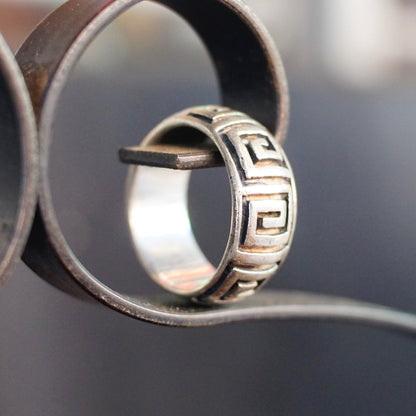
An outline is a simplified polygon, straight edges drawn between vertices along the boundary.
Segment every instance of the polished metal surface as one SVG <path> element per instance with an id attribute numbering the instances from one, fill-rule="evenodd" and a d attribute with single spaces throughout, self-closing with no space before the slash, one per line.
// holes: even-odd
<path id="1" fill-rule="evenodd" d="M 12 53 L 0 34 L 0 226 L 0 285 L 4 283 L 18 261 L 26 243 L 35 210 L 38 172 L 38 163 L 35 121 L 28 93 L 21 73 Z"/>
<path id="2" fill-rule="evenodd" d="M 287 257 L 293 237 L 296 222 L 297 198 L 294 176 L 284 151 L 266 128 L 245 114 L 225 107 L 211 105 L 189 108 L 167 119 L 156 127 L 143 141 L 141 148 L 146 151 L 147 146 L 188 145 L 210 141 L 219 149 L 226 166 L 231 190 L 232 214 L 228 243 L 221 261 L 218 267 L 212 265 L 201 251 L 192 230 L 189 218 L 187 202 L 190 173 L 144 166 L 130 168 L 127 190 L 127 206 L 130 229 L 138 256 L 147 271 L 157 283 L 171 292 L 193 298 L 197 302 L 215 304 L 235 302 L 256 293 L 278 269 Z"/>
<path id="3" fill-rule="evenodd" d="M 67 78 L 82 53 L 93 38 L 112 20 L 140 0 L 90 0 L 82 2 L 71 0 L 48 17 L 31 35 L 18 53 L 17 58 L 25 76 L 34 107 L 40 136 L 41 172 L 38 210 L 24 259 L 38 274 L 57 287 L 80 298 L 95 300 L 134 318 L 165 325 L 186 326 L 200 326 L 255 319 L 312 319 L 333 320 L 382 326 L 399 331 L 416 334 L 416 319 L 413 315 L 378 306 L 330 297 L 307 294 L 266 291 L 236 305 L 211 308 L 196 307 L 174 297 L 138 297 L 122 295 L 104 285 L 84 268 L 72 253 L 65 240 L 55 215 L 49 188 L 48 171 L 48 154 L 56 105 Z M 272 132 L 277 131 L 276 137 L 281 142 L 286 132 L 288 117 L 288 103 L 287 90 L 283 69 L 269 37 L 249 10 L 237 0 L 202 0 L 198 2 L 169 0 L 161 3 L 170 6 L 185 17 L 193 26 L 207 45 L 217 69 L 224 104 L 248 114 L 263 124 Z M 233 36 L 222 36 L 224 29 Z"/>

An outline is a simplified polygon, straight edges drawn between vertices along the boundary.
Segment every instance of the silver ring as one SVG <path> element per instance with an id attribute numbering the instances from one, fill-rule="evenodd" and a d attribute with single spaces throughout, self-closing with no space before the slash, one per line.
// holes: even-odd
<path id="1" fill-rule="evenodd" d="M 296 188 L 292 170 L 283 150 L 266 128 L 245 114 L 225 107 L 213 106 L 202 106 L 188 109 L 167 119 L 155 128 L 145 139 L 140 147 L 145 149 L 163 145 L 174 146 L 192 142 L 192 138 L 202 140 L 200 136 L 208 137 L 218 149 L 224 161 L 230 181 L 232 200 L 232 215 L 229 239 L 222 259 L 217 269 L 210 263 L 200 249 L 192 232 L 187 209 L 187 191 L 191 172 L 143 166 L 130 168 L 127 184 L 127 206 L 130 229 L 136 250 L 144 267 L 154 280 L 166 289 L 177 294 L 188 296 L 202 303 L 226 303 L 236 301 L 255 293 L 277 270 L 287 256 L 293 237 L 296 222 L 297 200 Z"/>

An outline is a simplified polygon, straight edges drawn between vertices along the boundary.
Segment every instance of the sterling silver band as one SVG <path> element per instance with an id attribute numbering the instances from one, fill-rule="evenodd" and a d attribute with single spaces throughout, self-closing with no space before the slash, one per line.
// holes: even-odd
<path id="1" fill-rule="evenodd" d="M 283 150 L 267 129 L 245 114 L 224 107 L 214 106 L 202 106 L 188 109 L 169 118 L 156 127 L 145 139 L 141 147 L 164 145 L 174 146 L 192 143 L 192 137 L 200 141 L 201 132 L 217 146 L 225 163 L 230 181 L 232 200 L 232 215 L 229 239 L 220 265 L 216 268 L 210 263 L 200 249 L 193 235 L 187 210 L 187 191 L 191 172 L 144 166 L 130 168 L 127 186 L 127 200 L 129 224 L 136 250 L 145 268 L 155 281 L 168 290 L 204 303 L 226 303 L 236 301 L 254 293 L 275 273 L 286 257 L 292 241 L 295 225 L 297 205 L 296 189 L 292 171 Z"/>

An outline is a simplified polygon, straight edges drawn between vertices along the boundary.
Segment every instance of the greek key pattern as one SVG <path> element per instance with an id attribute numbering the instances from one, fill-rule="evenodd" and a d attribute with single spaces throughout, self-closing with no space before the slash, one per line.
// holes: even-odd
<path id="1" fill-rule="evenodd" d="M 233 160 L 229 172 L 234 182 L 236 211 L 241 214 L 236 217 L 237 224 L 233 250 L 229 260 L 211 287 L 201 296 L 200 301 L 223 303 L 234 301 L 250 295 L 260 287 L 274 274 L 286 257 L 292 240 L 296 216 L 296 190 L 292 171 L 284 153 L 271 134 L 262 126 L 246 115 L 223 107 L 207 106 L 193 109 L 186 117 L 196 119 L 205 123 L 222 142 L 216 144 L 222 151 L 223 156 Z"/>

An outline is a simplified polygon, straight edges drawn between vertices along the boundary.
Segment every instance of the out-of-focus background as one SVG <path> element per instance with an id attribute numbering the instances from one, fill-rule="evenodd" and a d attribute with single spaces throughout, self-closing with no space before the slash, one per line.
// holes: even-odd
<path id="1" fill-rule="evenodd" d="M 22 264 L 0 294 L 0 416 L 43 415 L 281 415 L 416 415 L 416 345 L 414 340 L 379 330 L 332 324 L 263 322 L 202 329 L 168 329 L 135 321 L 104 308 L 84 304 L 50 287 Z M 285 147 L 297 177 L 300 204 L 297 232 L 289 259 L 269 287 L 308 290 L 358 298 L 416 312 L 416 190 L 416 0 L 249 0 L 249 4 L 263 20 L 280 48 L 290 83 L 292 106 L 291 126 Z M 57 117 L 50 170 L 55 208 L 69 243 L 81 260 L 97 277 L 119 290 L 150 293 L 159 291 L 138 265 L 128 234 L 123 202 L 126 167 L 117 162 L 118 147 L 136 143 L 164 117 L 188 106 L 218 102 L 218 89 L 209 57 L 190 28 L 171 12 L 147 1 L 122 16 L 93 43 L 81 61 L 63 95 Z M 190 210 L 197 237 L 210 258 L 219 260 L 229 228 L 229 192 L 225 173 L 221 168 L 196 173 L 190 191 Z M 15 50 L 39 20 L 62 1 L 0 0 L 0 30 Z"/>

